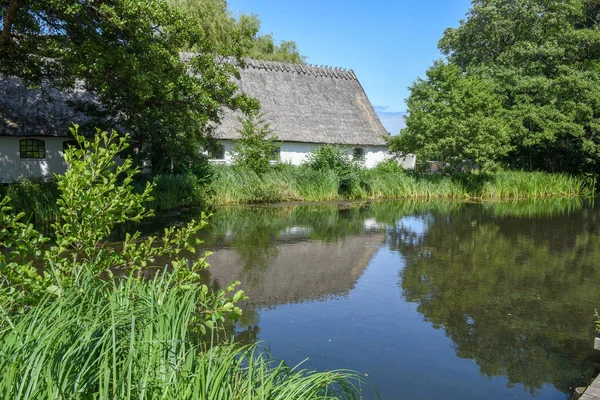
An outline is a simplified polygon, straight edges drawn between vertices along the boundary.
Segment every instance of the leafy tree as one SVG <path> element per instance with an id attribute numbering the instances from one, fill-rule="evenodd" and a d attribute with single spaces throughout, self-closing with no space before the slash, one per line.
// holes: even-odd
<path id="1" fill-rule="evenodd" d="M 105 0 L 89 1 L 67 0 L 9 0 L 0 2 L 0 74 L 23 78 L 30 86 L 45 82 L 63 91 L 80 87 L 98 96 L 102 106 L 86 112 L 93 114 L 102 114 L 112 127 L 124 127 L 136 137 L 141 147 L 140 159 L 150 159 L 154 172 L 183 170 L 188 168 L 197 155 L 209 122 L 219 122 L 222 106 L 246 111 L 257 107 L 257 103 L 237 92 L 237 85 L 229 78 L 236 73 L 235 66 L 215 63 L 217 52 L 210 38 L 194 21 L 162 0 Z M 198 54 L 188 62 L 182 61 L 178 51 L 187 46 L 193 46 Z"/>
<path id="2" fill-rule="evenodd" d="M 277 157 L 277 152 L 281 144 L 271 128 L 269 123 L 265 122 L 264 117 L 262 113 L 251 113 L 244 119 L 240 119 L 242 126 L 238 131 L 241 138 L 235 141 L 234 152 L 235 164 L 242 167 L 251 169 L 258 174 L 262 174 L 268 170 L 271 160 Z"/>
<path id="3" fill-rule="evenodd" d="M 471 97 L 491 100 L 498 111 L 485 125 L 488 129 L 462 130 L 451 129 L 447 136 L 461 136 L 466 141 L 485 142 L 497 132 L 500 145 L 497 151 L 491 151 L 494 144 L 486 151 L 494 162 L 505 162 L 509 167 L 574 172 L 598 171 L 600 158 L 600 49 L 600 4 L 594 0 L 521 0 L 508 2 L 501 0 L 475 0 L 466 18 L 457 29 L 447 29 L 438 46 L 447 57 L 448 65 L 459 69 L 462 83 L 486 82 L 474 85 L 468 91 L 447 74 L 428 75 L 429 86 L 440 87 L 447 85 L 448 95 L 456 100 L 446 109 L 447 115 L 441 119 L 440 128 L 431 129 L 430 121 L 421 114 L 431 109 L 440 116 L 440 95 L 432 90 L 426 91 L 426 85 L 421 79 L 415 83 L 408 103 L 407 129 L 402 133 L 413 138 L 398 139 L 404 148 L 406 142 L 421 143 L 438 140 L 442 129 L 452 120 L 457 122 L 479 120 L 484 116 L 490 119 L 491 107 L 485 102 L 476 102 L 467 108 Z M 454 147 L 441 143 L 439 148 L 460 158 L 463 152 Z M 439 62 L 431 70 L 441 68 Z M 505 142 L 507 134 L 510 140 Z"/>
<path id="4" fill-rule="evenodd" d="M 249 57 L 266 60 L 300 63 L 304 62 L 305 57 L 301 55 L 294 41 L 282 41 L 279 45 L 275 43 L 272 34 L 259 35 L 261 24 L 259 17 L 253 14 L 249 15 L 243 14 L 237 19 L 229 12 L 226 0 L 204 0 L 200 1 L 190 0 L 168 0 L 168 2 L 191 18 L 203 32 L 208 40 L 214 44 L 218 53 L 222 55 L 230 55 L 240 57 Z M 189 48 L 194 49 L 193 42 Z"/>
<path id="5" fill-rule="evenodd" d="M 495 92 L 495 82 L 490 79 L 464 75 L 458 66 L 439 61 L 427 71 L 427 79 L 419 79 L 410 87 L 411 95 L 407 102 L 410 112 L 406 128 L 398 135 L 390 138 L 390 151 L 402 153 L 417 153 L 419 158 L 454 163 L 469 159 L 485 168 L 493 167 L 499 156 L 504 156 L 511 150 L 509 131 L 502 116 L 502 97 Z"/>

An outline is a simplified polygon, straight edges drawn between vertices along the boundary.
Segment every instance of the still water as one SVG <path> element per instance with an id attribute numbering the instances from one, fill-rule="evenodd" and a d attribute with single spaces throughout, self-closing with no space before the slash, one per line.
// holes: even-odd
<path id="1" fill-rule="evenodd" d="M 595 308 L 600 306 L 600 207 L 592 201 L 562 200 L 492 204 L 390 202 L 234 208 L 216 211 L 204 245 L 214 253 L 209 257 L 211 282 L 222 287 L 237 279 L 250 298 L 236 330 L 239 341 L 260 341 L 278 358 L 292 365 L 310 358 L 306 365 L 321 370 L 352 369 L 368 376 L 385 399 L 568 399 L 576 386 L 587 385 L 600 370 L 600 353 L 593 350 Z"/>

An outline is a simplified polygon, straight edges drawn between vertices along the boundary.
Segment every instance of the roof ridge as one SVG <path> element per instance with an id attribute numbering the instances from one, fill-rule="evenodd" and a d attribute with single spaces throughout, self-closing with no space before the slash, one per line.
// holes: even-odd
<path id="1" fill-rule="evenodd" d="M 247 68 L 270 71 L 274 71 L 316 76 L 325 77 L 336 79 L 354 80 L 358 80 L 353 70 L 340 67 L 325 66 L 307 63 L 294 63 L 279 61 L 270 61 L 254 58 L 243 58 L 243 68 Z M 231 56 L 223 56 L 216 62 L 231 64 L 238 64 L 237 59 Z M 180 52 L 181 59 L 186 62 L 197 53 L 189 52 Z"/>
<path id="2" fill-rule="evenodd" d="M 336 67 L 312 64 L 308 63 L 292 63 L 280 61 L 271 61 L 249 58 L 244 58 L 245 69 L 249 67 L 253 69 L 282 72 L 325 77 L 336 79 L 358 80 L 353 70 L 340 67 Z"/>

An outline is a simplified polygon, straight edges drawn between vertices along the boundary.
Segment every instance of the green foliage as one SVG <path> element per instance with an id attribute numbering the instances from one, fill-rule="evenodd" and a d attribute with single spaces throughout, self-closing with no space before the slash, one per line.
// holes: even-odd
<path id="1" fill-rule="evenodd" d="M 420 199 L 495 200 L 561 197 L 571 197 L 594 194 L 594 187 L 592 181 L 564 174 L 554 174 L 538 172 L 511 171 L 494 173 L 468 173 L 449 176 L 409 173 L 402 171 L 394 171 L 399 167 L 392 162 L 373 169 L 356 169 L 352 193 L 340 191 L 342 179 L 336 170 L 326 167 L 322 169 L 314 169 L 306 165 L 300 166 L 282 165 L 272 169 L 266 173 L 259 175 L 250 170 L 224 166 L 218 167 L 211 188 L 210 202 L 214 204 L 235 204 L 268 203 L 291 201 L 323 201 L 351 199 Z"/>
<path id="2" fill-rule="evenodd" d="M 32 222 L 37 225 L 50 223 L 56 221 L 59 217 L 59 210 L 56 201 L 59 196 L 58 188 L 54 179 L 26 178 L 10 184 L 5 190 L 0 187 L 0 195 L 11 198 L 10 205 L 14 211 L 25 213 L 25 219 Z"/>
<path id="3" fill-rule="evenodd" d="M 279 148 L 281 144 L 269 124 L 265 120 L 263 114 L 249 113 L 245 119 L 240 119 L 242 126 L 238 131 L 240 138 L 235 140 L 234 155 L 235 165 L 242 168 L 246 168 L 258 174 L 263 174 L 269 169 L 270 161 L 277 157 L 276 156 Z"/>
<path id="4" fill-rule="evenodd" d="M 71 90 L 80 86 L 99 97 L 101 106 L 74 104 L 77 108 L 86 107 L 85 112 L 98 119 L 92 123 L 125 127 L 136 136 L 140 146 L 139 159 L 151 160 L 153 172 L 185 172 L 197 156 L 208 122 L 219 122 L 221 107 L 248 110 L 257 108 L 257 103 L 237 91 L 237 86 L 231 78 L 236 72 L 235 66 L 216 63 L 217 54 L 211 41 L 194 21 L 162 0 L 131 0 L 82 2 L 77 0 L 0 1 L 0 19 L 4 28 L 0 36 L 0 74 L 21 77 L 30 85 L 38 85 L 44 82 L 60 90 Z M 180 59 L 179 50 L 192 44 L 198 53 L 187 64 Z"/>
<path id="5" fill-rule="evenodd" d="M 598 172 L 600 157 L 598 116 L 600 112 L 600 63 L 598 19 L 600 8 L 596 0 L 523 0 L 516 2 L 497 0 L 475 0 L 466 20 L 462 21 L 460 27 L 447 29 L 438 45 L 449 61 L 436 63 L 427 73 L 427 79 L 415 81 L 408 103 L 407 127 L 393 145 L 399 151 L 422 150 L 424 156 L 438 157 L 445 161 L 448 157 L 469 158 L 485 166 L 500 163 L 512 168 L 578 173 L 583 172 Z"/>
<path id="6" fill-rule="evenodd" d="M 337 176 L 339 180 L 339 194 L 351 197 L 357 195 L 360 191 L 359 181 L 360 163 L 354 160 L 342 149 L 336 146 L 324 145 L 314 149 L 308 156 L 306 164 L 312 169 L 317 171 L 332 170 Z"/>
<path id="7" fill-rule="evenodd" d="M 497 161 L 511 150 L 509 131 L 505 122 L 502 118 L 502 97 L 494 93 L 495 85 L 493 80 L 464 75 L 458 66 L 437 61 L 427 72 L 427 80 L 419 79 L 410 87 L 411 93 L 407 103 L 410 114 L 407 120 L 407 126 L 399 135 L 390 137 L 390 151 L 400 153 L 416 153 L 419 159 L 449 161 L 469 159 L 485 169 L 492 168 Z"/>
<path id="8" fill-rule="evenodd" d="M 290 367 L 270 359 L 267 354 L 252 347 L 219 344 L 216 340 L 226 318 L 236 319 L 242 312 L 235 304 L 245 298 L 243 291 L 234 292 L 235 282 L 223 290 L 213 289 L 199 280 L 199 273 L 208 266 L 203 257 L 192 260 L 183 257 L 184 252 L 195 254 L 198 230 L 206 224 L 205 216 L 178 229 L 166 228 L 163 238 L 151 237 L 142 239 L 139 232 L 128 234 L 120 245 L 107 243 L 107 237 L 118 224 L 139 221 L 153 212 L 145 210 L 144 203 L 151 200 L 151 182 L 140 194 L 133 191 L 133 178 L 140 171 L 131 168 L 131 160 L 115 163 L 116 155 L 127 147 L 126 139 L 100 131 L 93 142 L 86 142 L 75 127 L 72 132 L 80 146 L 66 150 L 67 174 L 57 177 L 61 218 L 53 225 L 55 241 L 51 244 L 28 223 L 23 222 L 23 213 L 15 215 L 8 206 L 9 197 L 0 200 L 0 360 L 0 392 L 4 398 L 38 399 L 59 398 L 89 399 L 138 398 L 226 399 L 237 398 L 299 399 L 356 398 L 360 396 L 363 377 L 348 371 L 331 371 L 322 373 Z"/>
<path id="9" fill-rule="evenodd" d="M 191 18 L 193 22 L 199 26 L 207 40 L 214 44 L 217 52 L 222 55 L 231 55 L 239 57 L 249 57 L 266 60 L 279 61 L 295 63 L 303 63 L 305 57 L 300 54 L 294 41 L 283 41 L 278 45 L 274 42 L 272 34 L 258 35 L 261 23 L 257 15 L 241 14 L 238 19 L 234 18 L 225 0 L 205 0 L 201 1 L 185 0 L 169 0 L 167 2 Z M 193 43 L 187 46 L 195 51 Z"/>
<path id="10" fill-rule="evenodd" d="M 0 367 L 4 372 L 0 378 L 0 391 L 5 398 L 44 399 L 62 397 L 81 399 L 149 398 L 205 399 L 259 398 L 276 399 L 358 399 L 361 386 L 369 387 L 358 374 L 348 371 L 331 371 L 320 373 L 298 367 L 293 368 L 269 358 L 268 353 L 255 347 L 241 347 L 231 344 L 213 346 L 198 339 L 204 336 L 198 325 L 202 315 L 211 309 L 211 297 L 202 285 L 176 285 L 173 274 L 165 272 L 148 281 L 139 281 L 129 278 L 120 279 L 119 284 L 99 280 L 87 281 L 84 291 L 68 291 L 60 298 L 47 297 L 32 311 L 21 317 L 5 319 L 0 331 Z M 211 318 L 218 319 L 219 310 Z"/>
<path id="11" fill-rule="evenodd" d="M 10 303 L 9 310 L 24 306 L 33 307 L 47 292 L 60 298 L 66 290 L 85 290 L 83 285 L 91 279 L 108 278 L 112 280 L 115 275 L 126 274 L 132 279 L 141 280 L 148 269 L 170 266 L 176 283 L 181 285 L 198 282 L 199 272 L 208 266 L 203 257 L 191 262 L 181 255 L 183 251 L 195 253 L 195 246 L 200 243 L 195 234 L 207 223 L 204 217 L 181 228 L 167 228 L 161 238 L 151 237 L 141 240 L 139 232 L 127 234 L 118 251 L 106 241 L 117 224 L 138 221 L 153 214 L 144 207 L 144 203 L 151 200 L 152 184 L 148 183 L 140 194 L 133 191 L 133 177 L 140 171 L 131 168 L 131 160 L 127 159 L 120 164 L 115 163 L 116 155 L 127 147 L 126 138 L 119 138 L 113 133 L 99 132 L 94 141 L 89 142 L 79 135 L 76 126 L 71 131 L 80 145 L 66 151 L 64 157 L 68 167 L 64 176 L 56 176 L 60 196 L 57 202 L 60 212 L 60 219 L 52 225 L 53 243 L 48 246 L 42 246 L 49 240 L 36 231 L 31 224 L 23 222 L 23 213 L 15 215 L 10 212 L 8 197 L 2 200 L 0 216 L 0 243 L 4 251 L 0 253 L 0 302 Z M 214 297 L 218 309 L 225 311 L 222 307 L 229 307 L 224 294 Z M 226 314 L 237 315 L 240 309 L 232 308 Z"/>
<path id="12" fill-rule="evenodd" d="M 185 207 L 203 207 L 206 203 L 208 194 L 207 189 L 207 184 L 200 182 L 197 176 L 191 173 L 185 174 L 162 174 L 154 176 L 146 175 L 142 175 L 135 180 L 134 185 L 136 192 L 141 192 L 148 182 L 153 182 L 152 199 L 145 202 L 145 206 L 158 211 L 167 211 Z"/>

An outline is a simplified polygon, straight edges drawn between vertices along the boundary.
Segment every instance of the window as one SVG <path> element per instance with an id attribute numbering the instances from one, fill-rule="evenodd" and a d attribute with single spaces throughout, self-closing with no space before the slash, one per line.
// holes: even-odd
<path id="1" fill-rule="evenodd" d="M 220 160 L 224 160 L 225 158 L 225 154 L 224 147 L 221 145 L 216 148 L 209 151 L 209 158 L 211 159 Z"/>
<path id="2" fill-rule="evenodd" d="M 281 147 L 278 147 L 272 151 L 271 158 L 272 161 L 280 161 L 281 157 Z"/>
<path id="3" fill-rule="evenodd" d="M 20 158 L 28 158 L 41 159 L 45 158 L 45 143 L 43 140 L 33 139 L 25 139 L 20 141 Z"/>
<path id="4" fill-rule="evenodd" d="M 353 149 L 353 159 L 356 160 L 363 160 L 364 158 L 365 153 L 364 148 L 363 148 L 358 147 Z"/>

